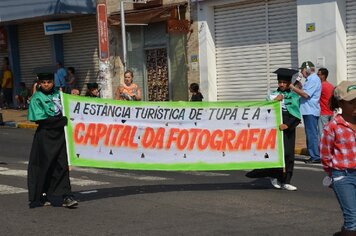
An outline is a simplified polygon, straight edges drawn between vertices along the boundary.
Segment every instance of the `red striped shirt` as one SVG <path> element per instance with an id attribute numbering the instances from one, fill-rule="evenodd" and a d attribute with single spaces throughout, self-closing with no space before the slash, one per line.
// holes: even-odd
<path id="1" fill-rule="evenodd" d="M 348 122 L 345 121 L 341 115 L 338 115 L 326 125 L 324 127 L 323 132 L 320 143 L 320 149 L 321 161 L 323 165 L 324 170 L 330 175 L 331 173 L 331 169 L 343 170 L 346 169 L 356 169 L 356 131 L 352 129 Z"/>

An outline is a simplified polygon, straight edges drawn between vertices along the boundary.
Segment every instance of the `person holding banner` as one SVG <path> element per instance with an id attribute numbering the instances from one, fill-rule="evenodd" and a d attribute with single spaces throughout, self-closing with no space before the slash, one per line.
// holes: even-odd
<path id="1" fill-rule="evenodd" d="M 78 202 L 74 200 L 71 194 L 71 186 L 69 176 L 69 169 L 67 157 L 64 128 L 67 124 L 67 118 L 62 115 L 62 106 L 60 98 L 60 92 L 54 88 L 54 78 L 52 73 L 43 73 L 38 75 L 40 87 L 37 91 L 31 98 L 28 113 L 28 120 L 38 123 L 38 127 L 35 133 L 30 154 L 28 169 L 28 188 L 30 208 L 42 206 L 51 205 L 48 197 L 52 197 L 59 196 L 63 198 L 62 206 L 69 208 L 77 206 Z"/>
<path id="2" fill-rule="evenodd" d="M 133 72 L 129 70 L 127 70 L 124 74 L 124 84 L 121 84 L 117 89 L 115 93 L 115 99 L 118 100 L 136 101 L 140 101 L 141 99 L 141 90 L 137 84 L 133 83 Z"/>
<path id="3" fill-rule="evenodd" d="M 272 93 L 267 99 L 270 100 L 280 101 L 282 108 L 282 115 L 283 123 L 278 127 L 283 133 L 284 149 L 285 171 L 281 168 L 261 169 L 252 170 L 246 174 L 247 177 L 252 178 L 270 177 L 271 183 L 275 188 L 292 191 L 296 191 L 298 188 L 290 184 L 293 173 L 295 154 L 294 156 L 295 144 L 296 128 L 299 124 L 301 120 L 301 115 L 299 109 L 299 97 L 296 93 L 292 92 L 289 88 L 292 78 L 298 71 L 284 68 L 280 68 L 273 73 L 277 73 L 278 85 L 278 89 Z"/>

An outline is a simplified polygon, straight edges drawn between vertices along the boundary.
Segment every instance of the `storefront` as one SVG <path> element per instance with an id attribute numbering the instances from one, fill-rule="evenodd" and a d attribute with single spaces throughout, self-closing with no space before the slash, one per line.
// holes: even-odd
<path id="1" fill-rule="evenodd" d="M 43 22 L 38 22 L 18 25 L 19 50 L 21 74 L 21 81 L 25 82 L 28 86 L 32 84 L 36 76 L 33 68 L 54 66 L 57 60 L 61 61 L 65 67 L 74 67 L 76 71 L 77 85 L 80 90 L 86 90 L 85 84 L 96 80 L 96 76 L 98 72 L 98 54 L 97 50 L 98 46 L 96 19 L 95 15 L 82 16 L 67 19 L 65 20 L 71 23 L 72 28 L 71 32 L 60 34 L 56 42 L 53 35 L 45 35 Z"/>
<path id="2" fill-rule="evenodd" d="M 201 17 L 205 17 L 205 22 L 200 25 L 201 30 L 200 35 L 201 80 L 202 86 L 209 89 L 209 100 L 216 100 L 220 101 L 231 100 L 263 100 L 271 89 L 276 88 L 276 77 L 272 72 L 280 67 L 293 68 L 298 68 L 297 37 L 297 6 L 295 0 L 279 0 L 277 1 L 235 1 L 235 3 L 224 3 L 224 1 L 205 1 L 199 4 Z"/>
<path id="3" fill-rule="evenodd" d="M 45 68 L 48 70 L 55 71 L 55 65 L 57 61 L 61 61 L 66 68 L 70 66 L 75 68 L 79 87 L 84 94 L 86 88 L 85 83 L 95 81 L 98 68 L 98 41 L 96 17 L 96 0 L 84 1 L 59 0 L 57 1 L 47 0 L 39 1 L 29 5 L 25 0 L 15 0 L 11 6 L 6 5 L 6 3 L 0 3 L 1 24 L 3 28 L 8 30 L 6 39 L 10 42 L 7 49 L 0 48 L 0 57 L 9 56 L 10 60 L 10 64 L 14 77 L 15 82 L 14 95 L 20 82 L 25 82 L 27 87 L 31 87 L 36 77 L 35 68 Z M 64 22 L 69 25 L 69 29 L 62 31 L 56 31 L 54 26 L 49 33 L 44 24 L 61 24 Z"/>
<path id="4" fill-rule="evenodd" d="M 328 80 L 335 85 L 344 80 L 355 80 L 354 75 L 356 71 L 356 2 L 351 0 L 337 0 L 325 1 L 311 0 L 307 1 L 301 0 L 256 0 L 252 1 L 240 0 L 222 0 L 218 2 L 211 0 L 196 1 L 198 12 L 200 75 L 200 81 L 204 96 L 208 101 L 239 100 L 264 100 L 268 92 L 276 87 L 276 75 L 271 72 L 280 67 L 284 67 L 296 69 L 305 61 L 312 61 L 318 69 L 324 67 L 329 70 Z"/>
<path id="5" fill-rule="evenodd" d="M 66 68 L 70 67 L 74 67 L 77 80 L 77 86 L 83 95 L 86 90 L 86 83 L 98 81 L 97 80 L 99 70 L 98 49 L 98 36 L 96 20 L 96 15 L 87 15 L 85 16 L 76 17 L 70 19 L 72 26 L 72 32 L 67 34 L 63 34 L 63 49 L 64 65 Z"/>
<path id="6" fill-rule="evenodd" d="M 35 23 L 27 23 L 18 25 L 18 32 L 19 52 L 20 66 L 21 82 L 25 82 L 28 88 L 30 88 L 36 78 L 34 71 L 35 67 L 53 66 L 52 51 L 51 38 L 45 35 L 43 26 L 43 22 L 37 22 Z"/>
<path id="7" fill-rule="evenodd" d="M 151 101 L 188 100 L 187 63 L 187 53 L 186 49 L 187 39 L 187 31 L 175 32 L 173 33 L 168 30 L 167 24 L 170 19 L 180 19 L 185 23 L 186 2 L 179 4 L 173 4 L 154 6 L 147 9 L 136 9 L 125 11 L 127 50 L 127 69 L 133 71 L 134 75 L 134 82 L 142 88 L 143 94 L 143 100 Z M 121 42 L 120 13 L 112 13 L 109 18 L 110 26 L 113 34 L 120 35 L 119 39 L 114 42 L 115 51 L 121 52 Z"/>

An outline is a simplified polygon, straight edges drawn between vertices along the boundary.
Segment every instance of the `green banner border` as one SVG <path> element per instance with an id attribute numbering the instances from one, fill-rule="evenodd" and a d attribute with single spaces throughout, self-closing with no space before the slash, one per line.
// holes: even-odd
<path id="1" fill-rule="evenodd" d="M 80 96 L 74 96 L 62 93 L 62 100 L 64 109 L 63 114 L 68 117 L 68 124 L 66 127 L 66 135 L 67 145 L 68 161 L 70 165 L 75 166 L 106 168 L 112 168 L 138 170 L 171 170 L 178 171 L 195 170 L 199 171 L 218 170 L 239 170 L 248 169 L 284 167 L 284 157 L 283 136 L 278 127 L 282 122 L 282 117 L 280 103 L 276 101 L 264 101 L 218 102 L 161 102 L 123 101 L 99 98 L 92 98 Z M 70 101 L 89 102 L 94 102 L 100 104 L 106 104 L 130 106 L 149 106 L 172 107 L 182 108 L 183 107 L 196 108 L 219 107 L 260 107 L 268 105 L 272 107 L 276 114 L 277 141 L 278 155 L 278 161 L 274 162 L 255 162 L 223 163 L 207 163 L 203 162 L 191 163 L 159 164 L 155 163 L 151 164 L 145 163 L 132 163 L 113 161 L 93 160 L 82 158 L 77 158 L 75 152 L 74 143 L 71 134 L 73 131 L 68 115 L 70 114 Z"/>

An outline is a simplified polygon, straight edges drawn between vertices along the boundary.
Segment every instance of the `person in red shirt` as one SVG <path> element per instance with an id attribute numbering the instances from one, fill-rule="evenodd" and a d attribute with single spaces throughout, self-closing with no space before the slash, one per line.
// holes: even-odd
<path id="1" fill-rule="evenodd" d="M 343 81 L 334 89 L 334 93 L 331 99 L 331 109 L 342 108 L 342 114 L 337 114 L 329 123 L 324 126 L 320 144 L 320 152 L 322 165 L 327 174 L 332 180 L 331 186 L 335 193 L 343 213 L 344 221 L 342 231 L 334 235 L 356 235 L 356 81 Z"/>
<path id="2" fill-rule="evenodd" d="M 321 81 L 322 89 L 321 87 L 320 106 L 320 116 L 318 120 L 318 122 L 319 139 L 321 138 L 322 132 L 324 125 L 330 121 L 333 116 L 333 112 L 330 108 L 329 105 L 329 101 L 333 93 L 334 87 L 332 84 L 327 81 L 328 73 L 329 73 L 327 69 L 325 68 L 320 68 L 317 74 Z"/>

